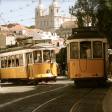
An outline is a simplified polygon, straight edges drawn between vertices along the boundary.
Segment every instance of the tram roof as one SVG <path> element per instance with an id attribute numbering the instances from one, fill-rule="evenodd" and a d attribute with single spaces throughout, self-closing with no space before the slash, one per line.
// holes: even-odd
<path id="1" fill-rule="evenodd" d="M 0 57 L 3 56 L 13 55 L 22 54 L 30 52 L 37 50 L 52 50 L 56 49 L 56 47 L 49 45 L 42 45 L 36 44 L 38 45 L 29 46 L 25 47 L 27 46 L 22 47 L 18 47 L 6 49 L 7 50 L 0 51 Z"/>
<path id="2" fill-rule="evenodd" d="M 91 38 L 89 39 L 96 38 L 105 38 L 105 36 L 99 32 L 98 31 L 95 27 L 85 27 L 81 28 L 73 28 L 72 30 L 72 34 L 68 39 L 68 40 L 73 39 L 80 39 Z"/>
<path id="3" fill-rule="evenodd" d="M 35 48 L 42 49 L 48 49 L 49 50 L 59 48 L 55 46 L 54 46 L 51 44 L 36 44 L 33 46 L 31 47 L 33 48 L 37 49 Z"/>
<path id="4" fill-rule="evenodd" d="M 22 54 L 26 53 L 31 52 L 34 50 L 32 49 L 23 49 L 19 50 L 7 52 L 0 53 L 0 57 L 5 56 L 15 55 Z"/>

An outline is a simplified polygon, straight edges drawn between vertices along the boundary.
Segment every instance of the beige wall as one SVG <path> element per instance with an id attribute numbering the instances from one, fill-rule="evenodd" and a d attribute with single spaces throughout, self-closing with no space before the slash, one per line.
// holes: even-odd
<path id="1" fill-rule="evenodd" d="M 0 33 L 0 48 L 5 48 L 6 46 L 6 35 Z"/>

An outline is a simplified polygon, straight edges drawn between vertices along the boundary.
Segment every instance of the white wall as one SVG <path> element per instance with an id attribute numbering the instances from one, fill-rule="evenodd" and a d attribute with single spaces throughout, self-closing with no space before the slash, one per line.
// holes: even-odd
<path id="1" fill-rule="evenodd" d="M 15 37 L 13 36 L 7 36 L 6 39 L 6 45 L 15 45 L 16 41 Z"/>

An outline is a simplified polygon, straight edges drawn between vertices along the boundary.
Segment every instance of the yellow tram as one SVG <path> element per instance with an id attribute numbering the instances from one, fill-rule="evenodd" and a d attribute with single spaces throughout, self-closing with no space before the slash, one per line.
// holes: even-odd
<path id="1" fill-rule="evenodd" d="M 90 28 L 85 28 L 79 29 L 77 28 L 73 30 L 73 35 L 70 37 L 68 39 L 66 43 L 67 43 L 67 56 L 68 70 L 68 74 L 70 78 L 74 80 L 74 83 L 79 84 L 79 83 L 84 81 L 84 82 L 88 80 L 88 82 L 95 79 L 95 81 L 102 82 L 104 82 L 106 80 L 108 67 L 108 46 L 107 39 L 97 32 L 98 31 L 94 28 L 88 27 Z"/>
<path id="2" fill-rule="evenodd" d="M 57 75 L 57 66 L 55 58 L 55 49 L 56 48 L 47 46 L 48 47 L 42 46 L 36 46 L 38 47 L 34 47 L 25 49 L 10 51 L 1 53 L 0 56 L 0 79 L 3 81 L 21 82 L 27 82 L 25 81 L 32 82 L 30 81 L 37 83 L 41 81 L 45 81 L 46 82 L 51 80 L 55 80 L 55 79 Z"/>

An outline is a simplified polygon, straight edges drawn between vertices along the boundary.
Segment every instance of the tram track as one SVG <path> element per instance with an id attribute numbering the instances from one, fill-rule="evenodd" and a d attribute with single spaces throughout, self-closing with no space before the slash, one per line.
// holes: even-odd
<path id="1" fill-rule="evenodd" d="M 78 93 L 81 93 L 82 96 L 83 92 L 84 92 L 85 95 L 87 90 L 88 92 L 88 89 L 87 89 L 82 92 L 81 91 L 83 90 L 79 89 L 76 89 L 76 91 L 73 87 L 71 91 L 71 85 L 63 85 L 65 86 L 61 87 L 48 91 L 42 92 L 37 94 L 33 94 L 25 97 L 14 100 L 10 102 L 8 102 L 4 104 L 0 105 L 0 112 L 4 112 L 4 108 L 5 110 L 5 112 L 10 112 L 8 111 L 10 108 L 11 112 L 16 112 L 14 111 L 18 112 L 22 111 L 23 112 L 37 112 L 37 111 L 41 112 L 41 109 L 43 109 L 50 106 L 50 105 L 55 104 L 56 104 L 56 105 L 60 103 L 60 100 L 62 104 L 61 105 L 65 104 L 64 103 L 64 99 L 66 98 L 65 102 L 70 101 L 71 98 L 77 96 Z M 18 109 L 19 110 L 15 110 L 14 107 Z M 69 93 L 73 95 L 71 95 L 69 97 Z M 52 112 L 52 108 L 51 111 L 49 110 L 49 112 L 51 112 Z M 27 109 L 31 111 L 26 111 Z M 57 108 L 57 106 L 52 106 L 55 107 Z M 71 102 L 70 106 L 72 104 Z M 45 111 L 47 112 L 48 112 L 48 111 Z"/>
<path id="2" fill-rule="evenodd" d="M 77 109 L 79 104 L 80 104 L 83 99 L 84 101 L 84 98 L 88 96 L 94 89 L 91 90 L 87 92 L 89 93 L 85 93 L 87 94 L 83 96 L 74 104 L 73 105 L 70 110 L 69 112 L 74 112 L 78 110 L 79 109 Z"/>
<path id="3" fill-rule="evenodd" d="M 63 87 L 59 87 L 55 89 L 51 90 L 45 91 L 42 92 L 29 95 L 19 98 L 16 99 L 2 104 L 0 104 L 0 108 L 2 108 L 10 105 L 14 103 L 20 102 L 21 101 L 32 97 L 41 95 L 47 93 L 53 92 L 59 90 L 68 86 L 69 85 L 64 85 Z"/>
<path id="4" fill-rule="evenodd" d="M 34 109 L 36 110 L 31 112 L 53 112 L 51 111 L 58 112 L 56 111 L 61 112 L 91 112 L 89 111 L 94 112 L 103 112 L 102 108 L 102 104 L 101 103 L 106 93 L 106 90 L 102 91 L 102 89 L 100 88 L 88 88 L 84 89 L 84 92 L 82 87 L 82 93 L 80 89 L 79 94 L 77 94 L 78 90 L 77 88 L 73 96 L 72 95 L 72 99 L 71 99 L 69 95 L 69 98 L 67 93 L 66 95 L 64 94 L 60 96 L 55 97 L 49 100 L 37 107 L 36 108 L 38 109 Z M 65 99 L 65 98 L 70 100 L 66 101 L 67 100 L 63 100 L 66 102 L 63 104 L 62 103 L 63 99 Z M 92 105 L 92 109 L 91 107 L 90 105 Z M 54 105 L 55 107 L 53 110 Z M 71 100 L 73 101 L 69 102 Z M 68 105 L 65 104 L 68 103 Z M 55 105 L 58 104 L 58 106 Z M 75 105 L 74 103 L 75 100 Z M 85 91 L 86 89 L 86 93 Z M 73 98 L 74 96 L 74 100 Z M 62 111 L 61 109 L 62 107 Z"/>
<path id="5" fill-rule="evenodd" d="M 89 111 L 94 112 L 103 112 L 102 104 L 101 101 L 103 101 L 104 95 L 107 93 L 104 92 L 103 94 L 99 94 L 102 92 L 98 90 L 101 90 L 97 88 L 98 89 L 93 89 L 87 93 L 87 94 L 83 96 L 72 105 L 72 107 L 71 107 L 69 112 L 91 112 Z M 92 107 L 94 108 L 91 108 Z"/>
<path id="6" fill-rule="evenodd" d="M 49 100 L 37 107 L 33 110 L 30 112 L 35 112 L 44 106 L 53 101 L 56 100 L 62 96 L 62 95 L 55 97 Z"/>
<path id="7" fill-rule="evenodd" d="M 72 92 L 72 90 L 68 90 L 68 93 L 60 95 L 60 96 L 53 97 L 53 98 L 48 100 L 42 104 L 36 107 L 35 107 L 34 111 L 30 111 L 33 112 L 58 112 L 56 111 L 61 112 L 69 112 L 70 105 L 71 107 L 74 101 L 75 98 L 76 100 L 81 99 L 79 98 L 86 95 L 84 94 L 88 94 L 86 93 L 92 90 L 91 88 L 87 88 L 83 91 L 82 92 L 83 88 L 82 90 L 80 89 L 75 88 Z"/>
<path id="8" fill-rule="evenodd" d="M 96 111 L 91 110 L 91 112 L 104 112 L 100 110 L 102 109 L 98 109 L 101 111 L 97 111 L 97 103 L 99 106 L 108 89 L 107 87 L 105 91 L 105 88 L 102 89 L 98 88 L 78 88 L 74 86 L 69 84 L 70 85 L 64 85 L 61 87 L 56 88 L 51 90 L 45 91 L 38 93 L 33 94 L 31 95 L 27 95 L 27 96 L 22 98 L 22 99 L 13 100 L 13 102 L 5 103 L 5 105 L 0 106 L 0 112 L 9 112 L 10 109 L 11 111 L 12 112 L 90 112 L 89 107 L 90 106 L 92 105 L 92 108 L 96 108 Z M 86 110 L 84 109 L 81 108 L 86 108 Z"/>

